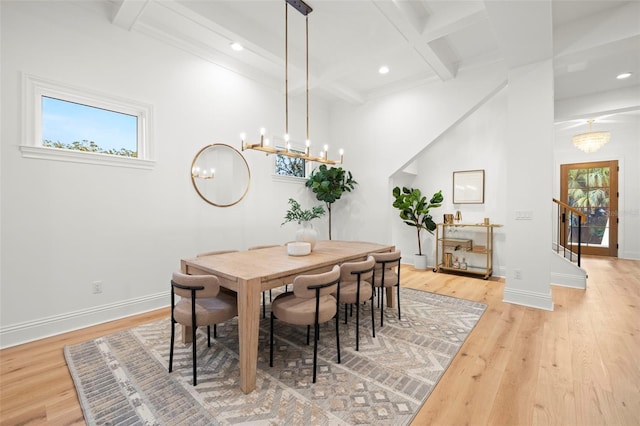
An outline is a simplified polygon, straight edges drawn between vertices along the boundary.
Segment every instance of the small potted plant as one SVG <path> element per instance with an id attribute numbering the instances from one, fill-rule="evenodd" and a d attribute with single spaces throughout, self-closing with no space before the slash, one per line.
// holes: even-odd
<path id="1" fill-rule="evenodd" d="M 443 199 L 442 191 L 435 192 L 428 203 L 427 200 L 418 188 L 396 187 L 393 190 L 394 201 L 392 205 L 400 211 L 399 215 L 402 220 L 408 225 L 416 228 L 418 244 L 418 251 L 414 263 L 415 269 L 426 269 L 427 265 L 426 256 L 422 254 L 422 248 L 421 231 L 424 230 L 432 234 L 437 226 L 429 212 L 432 208 L 436 208 L 441 206 Z"/>
<path id="2" fill-rule="evenodd" d="M 299 202 L 292 198 L 288 200 L 290 207 L 287 211 L 284 217 L 284 221 L 281 226 L 292 221 L 296 222 L 301 226 L 296 233 L 296 241 L 305 241 L 311 243 L 311 249 L 312 251 L 317 240 L 317 231 L 312 227 L 311 220 L 318 218 L 325 214 L 324 208 L 320 205 L 312 207 L 311 209 L 303 210 Z"/>

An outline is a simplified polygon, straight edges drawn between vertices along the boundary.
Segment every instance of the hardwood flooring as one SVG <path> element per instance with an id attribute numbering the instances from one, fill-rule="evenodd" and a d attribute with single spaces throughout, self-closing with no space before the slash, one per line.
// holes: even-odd
<path id="1" fill-rule="evenodd" d="M 555 308 L 553 312 L 502 303 L 503 279 L 488 280 L 428 271 L 416 271 L 409 265 L 402 266 L 402 285 L 443 294 L 485 302 L 489 307 L 415 419 L 415 425 L 640 425 L 640 261 L 588 257 L 582 262 L 589 275 L 587 291 L 553 286 L 552 292 Z M 0 352 L 0 425 L 42 424 L 84 424 L 82 413 L 63 355 L 63 347 L 140 324 L 169 316 L 168 308 L 5 349 Z"/>

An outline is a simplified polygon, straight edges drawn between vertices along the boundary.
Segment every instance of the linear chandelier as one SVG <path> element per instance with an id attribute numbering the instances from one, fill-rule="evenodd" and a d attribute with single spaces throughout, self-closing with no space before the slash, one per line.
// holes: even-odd
<path id="1" fill-rule="evenodd" d="M 265 136 L 265 128 L 260 128 L 260 139 L 258 143 L 249 143 L 245 142 L 246 134 L 241 134 L 241 142 L 242 152 L 246 149 L 261 151 L 270 154 L 283 155 L 294 158 L 299 158 L 309 161 L 327 164 L 331 165 L 342 164 L 344 152 L 341 148 L 340 152 L 340 160 L 330 160 L 328 157 L 328 147 L 326 144 L 318 157 L 310 155 L 309 119 L 309 33 L 308 14 L 312 12 L 312 8 L 302 0 L 285 0 L 285 132 L 284 136 L 285 148 L 280 148 L 269 145 L 269 141 Z M 305 16 L 306 34 L 306 136 L 305 149 L 304 153 L 292 149 L 289 140 L 288 111 L 289 113 L 288 88 L 288 10 L 289 4 Z"/>
<path id="2" fill-rule="evenodd" d="M 575 146 L 586 153 L 592 153 L 597 151 L 604 145 L 609 142 L 610 138 L 610 133 L 607 131 L 602 131 L 594 132 L 591 130 L 592 124 L 594 120 L 588 120 L 589 126 L 589 132 L 580 134 L 573 136 L 572 141 Z"/>

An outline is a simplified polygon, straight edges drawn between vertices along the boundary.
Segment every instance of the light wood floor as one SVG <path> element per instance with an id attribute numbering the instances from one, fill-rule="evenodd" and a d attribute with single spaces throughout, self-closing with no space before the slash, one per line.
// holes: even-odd
<path id="1" fill-rule="evenodd" d="M 633 261 L 591 257 L 582 262 L 589 275 L 587 291 L 553 287 L 554 312 L 543 311 L 501 302 L 504 282 L 498 279 L 484 280 L 447 274 L 415 271 L 411 266 L 402 265 L 402 281 L 404 286 L 480 301 L 488 304 L 487 310 L 415 420 L 414 425 L 640 425 L 640 261 Z M 63 356 L 63 347 L 156 319 L 169 317 L 168 308 L 158 311 L 73 332 L 0 351 L 0 423 L 5 424 L 84 424 L 77 396 Z"/>

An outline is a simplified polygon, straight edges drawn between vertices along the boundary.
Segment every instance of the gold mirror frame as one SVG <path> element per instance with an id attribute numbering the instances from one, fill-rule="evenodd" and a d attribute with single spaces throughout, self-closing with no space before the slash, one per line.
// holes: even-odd
<path id="1" fill-rule="evenodd" d="M 226 144 L 215 143 L 204 147 L 195 155 L 191 167 L 191 178 L 194 188 L 200 197 L 209 204 L 219 207 L 230 207 L 240 202 L 247 194 L 250 184 L 251 178 L 249 166 L 243 155 L 236 149 Z"/>

